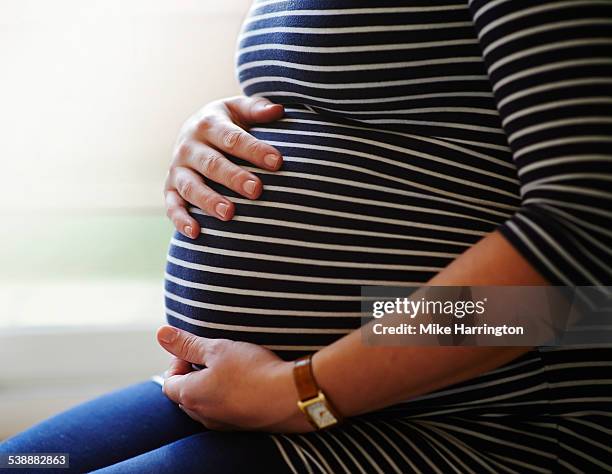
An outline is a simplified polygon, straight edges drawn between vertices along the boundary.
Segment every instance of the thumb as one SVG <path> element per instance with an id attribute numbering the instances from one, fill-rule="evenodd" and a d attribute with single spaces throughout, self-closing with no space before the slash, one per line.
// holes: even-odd
<path id="1" fill-rule="evenodd" d="M 196 336 L 188 332 L 169 326 L 163 326 L 157 330 L 157 339 L 160 345 L 167 351 L 179 359 L 192 363 L 201 364 L 205 364 L 206 345 L 208 339 Z"/>

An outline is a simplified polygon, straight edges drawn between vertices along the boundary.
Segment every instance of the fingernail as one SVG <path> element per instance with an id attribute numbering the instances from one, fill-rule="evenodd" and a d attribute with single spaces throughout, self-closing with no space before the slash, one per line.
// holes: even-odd
<path id="1" fill-rule="evenodd" d="M 220 217 L 225 218 L 226 215 L 229 207 L 226 203 L 222 202 L 219 202 L 215 207 L 215 209 L 217 213 Z"/>
<path id="2" fill-rule="evenodd" d="M 280 159 L 280 157 L 274 154 L 269 154 L 264 157 L 264 162 L 268 167 L 272 168 L 276 168 Z"/>
<path id="3" fill-rule="evenodd" d="M 243 185 L 243 187 L 244 191 L 248 194 L 253 194 L 255 191 L 257 185 L 256 181 L 252 180 L 247 180 Z"/>
<path id="4" fill-rule="evenodd" d="M 158 331 L 158 339 L 165 343 L 169 344 L 173 342 L 176 338 L 178 336 L 178 332 L 175 328 L 169 327 L 164 327 Z"/>
<path id="5" fill-rule="evenodd" d="M 184 232 L 187 236 L 191 238 L 193 237 L 192 232 L 193 230 L 191 226 L 188 225 L 184 227 Z"/>

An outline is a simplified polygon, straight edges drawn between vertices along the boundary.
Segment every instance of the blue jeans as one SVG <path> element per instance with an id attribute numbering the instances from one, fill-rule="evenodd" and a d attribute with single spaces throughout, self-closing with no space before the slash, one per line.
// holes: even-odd
<path id="1" fill-rule="evenodd" d="M 288 468 L 271 438 L 263 433 L 222 432 L 210 431 L 191 419 L 163 394 L 159 385 L 151 381 L 140 383 L 87 402 L 55 416 L 0 444 L 0 454 L 37 452 L 42 453 L 64 452 L 70 454 L 70 469 L 11 469 L 6 471 L 14 474 L 28 472 L 42 474 L 46 472 L 61 473 L 81 473 L 94 471 L 106 474 L 148 473 L 180 474 L 201 473 L 288 472 Z"/>

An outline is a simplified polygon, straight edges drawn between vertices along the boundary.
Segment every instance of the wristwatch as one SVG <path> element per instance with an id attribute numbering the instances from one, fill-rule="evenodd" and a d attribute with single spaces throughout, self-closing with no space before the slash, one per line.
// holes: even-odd
<path id="1" fill-rule="evenodd" d="M 334 409 L 330 401 L 324 394 L 317 384 L 312 371 L 312 354 L 295 360 L 293 372 L 295 384 L 298 392 L 299 399 L 297 404 L 301 411 L 305 414 L 309 421 L 315 428 L 319 430 L 331 427 L 339 423 L 342 419 L 337 410 Z"/>

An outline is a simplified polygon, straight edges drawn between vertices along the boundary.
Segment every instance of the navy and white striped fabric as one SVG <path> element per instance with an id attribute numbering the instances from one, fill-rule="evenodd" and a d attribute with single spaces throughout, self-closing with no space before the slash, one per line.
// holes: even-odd
<path id="1" fill-rule="evenodd" d="M 260 176 L 266 189 L 259 200 L 249 201 L 214 183 L 210 185 L 236 202 L 236 218 L 224 223 L 191 209 L 203 228 L 195 242 L 175 233 L 168 255 L 165 308 L 170 323 L 206 337 L 222 337 L 262 344 L 288 360 L 321 348 L 360 326 L 360 285 L 384 284 L 412 286 L 424 283 L 486 234 L 497 229 L 553 284 L 608 285 L 612 283 L 612 37 L 612 1 L 589 0 L 530 1 L 502 0 L 462 2 L 457 0 L 264 0 L 254 3 L 238 42 L 237 75 L 246 95 L 266 97 L 287 107 L 285 119 L 249 130 L 254 136 L 277 147 L 285 157 L 282 170 L 273 174 L 234 160 Z M 355 420 L 329 432 L 297 436 L 273 436 L 280 453 L 294 472 L 593 472 L 612 468 L 612 347 L 535 350 L 508 365 L 463 384 Z"/>

